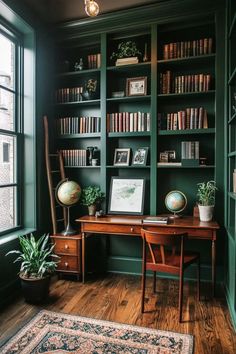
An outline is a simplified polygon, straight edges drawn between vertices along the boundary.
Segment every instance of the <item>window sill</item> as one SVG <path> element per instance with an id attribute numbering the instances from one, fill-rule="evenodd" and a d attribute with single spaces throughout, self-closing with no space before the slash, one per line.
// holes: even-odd
<path id="1" fill-rule="evenodd" d="M 7 243 L 12 241 L 16 239 L 20 236 L 24 235 L 29 234 L 32 232 L 36 231 L 35 229 L 31 228 L 24 228 L 26 229 L 21 229 L 10 233 L 5 235 L 0 238 L 0 246 Z"/>

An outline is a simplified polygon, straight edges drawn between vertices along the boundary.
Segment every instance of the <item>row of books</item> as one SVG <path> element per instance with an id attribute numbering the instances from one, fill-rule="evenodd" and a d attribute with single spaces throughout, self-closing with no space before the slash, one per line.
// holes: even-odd
<path id="1" fill-rule="evenodd" d="M 139 132 L 150 131 L 150 113 L 138 112 L 116 112 L 118 113 L 113 113 L 107 114 L 107 128 L 108 132 Z"/>
<path id="2" fill-rule="evenodd" d="M 202 107 L 192 107 L 190 108 L 186 108 L 185 110 L 181 110 L 177 112 L 171 113 L 158 113 L 158 126 L 159 130 L 174 130 L 197 129 L 208 129 L 208 123 L 207 110 Z"/>
<path id="3" fill-rule="evenodd" d="M 79 86 L 81 87 L 65 88 L 61 88 L 56 90 L 55 93 L 55 102 L 58 103 L 76 102 L 82 100 L 81 94 L 83 91 L 83 87 Z"/>
<path id="4" fill-rule="evenodd" d="M 160 74 L 160 93 L 163 94 L 177 93 L 194 92 L 205 92 L 210 90 L 211 84 L 212 79 L 210 74 L 202 74 L 183 75 L 179 75 L 175 76 L 171 71 L 167 70 L 166 72 Z"/>
<path id="5" fill-rule="evenodd" d="M 89 117 L 82 116 L 84 117 L 66 117 L 57 119 L 57 129 L 58 135 L 71 134 L 76 134 L 93 133 L 97 133 L 101 131 L 101 117 L 95 117 L 87 116 Z"/>
<path id="6" fill-rule="evenodd" d="M 87 164 L 87 150 L 85 149 L 71 149 L 69 150 L 61 150 L 62 155 L 65 167 L 72 166 L 86 166 Z"/>
<path id="7" fill-rule="evenodd" d="M 199 159 L 199 141 L 184 141 L 182 142 L 181 143 L 181 159 Z"/>
<path id="8" fill-rule="evenodd" d="M 88 63 L 88 69 L 93 69 L 100 68 L 101 64 L 101 53 L 96 53 L 98 54 L 92 54 L 88 55 L 88 59 L 87 57 Z"/>
<path id="9" fill-rule="evenodd" d="M 211 38 L 202 38 L 202 39 L 187 41 L 176 42 L 172 43 L 168 43 L 163 45 L 163 59 L 166 60 L 171 59 L 182 58 L 191 56 L 195 56 L 211 54 L 213 53 L 213 39 Z"/>

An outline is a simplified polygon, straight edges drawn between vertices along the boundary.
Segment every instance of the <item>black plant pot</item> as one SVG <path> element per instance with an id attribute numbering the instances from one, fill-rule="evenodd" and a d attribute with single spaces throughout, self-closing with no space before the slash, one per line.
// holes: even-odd
<path id="1" fill-rule="evenodd" d="M 35 304 L 44 302 L 47 298 L 49 294 L 50 277 L 48 276 L 45 277 L 40 279 L 35 278 L 35 279 L 27 279 L 20 276 L 23 295 L 25 299 L 27 302 Z"/>
<path id="2" fill-rule="evenodd" d="M 81 93 L 82 99 L 85 100 L 93 100 L 97 98 L 97 94 L 96 92 L 84 91 L 85 92 Z"/>

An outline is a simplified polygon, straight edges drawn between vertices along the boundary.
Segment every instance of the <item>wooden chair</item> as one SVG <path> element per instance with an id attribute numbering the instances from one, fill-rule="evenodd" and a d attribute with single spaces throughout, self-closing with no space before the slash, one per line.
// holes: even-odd
<path id="1" fill-rule="evenodd" d="M 183 278 L 184 270 L 193 263 L 197 263 L 198 301 L 200 298 L 200 257 L 198 253 L 190 252 L 185 252 L 184 246 L 184 242 L 187 236 L 187 233 L 167 233 L 153 232 L 142 229 L 141 232 L 143 239 L 143 249 L 142 272 L 142 287 L 141 310 L 142 314 L 144 311 L 145 285 L 146 285 L 146 271 L 149 270 L 153 271 L 153 291 L 156 292 L 156 272 L 162 272 L 170 274 L 179 275 L 179 322 L 182 322 L 183 285 Z"/>

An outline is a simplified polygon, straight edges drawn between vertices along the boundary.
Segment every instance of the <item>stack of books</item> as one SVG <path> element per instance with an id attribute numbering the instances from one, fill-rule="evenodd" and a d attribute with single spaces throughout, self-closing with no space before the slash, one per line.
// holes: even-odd
<path id="1" fill-rule="evenodd" d="M 143 224 L 147 224 L 151 223 L 152 224 L 168 224 L 169 218 L 164 216 L 163 217 L 159 216 L 148 216 L 150 217 L 145 217 L 143 220 Z"/>
<path id="2" fill-rule="evenodd" d="M 137 64 L 139 61 L 138 57 L 128 57 L 130 58 L 125 58 L 117 59 L 116 62 L 116 66 L 126 65 L 133 64 Z"/>

